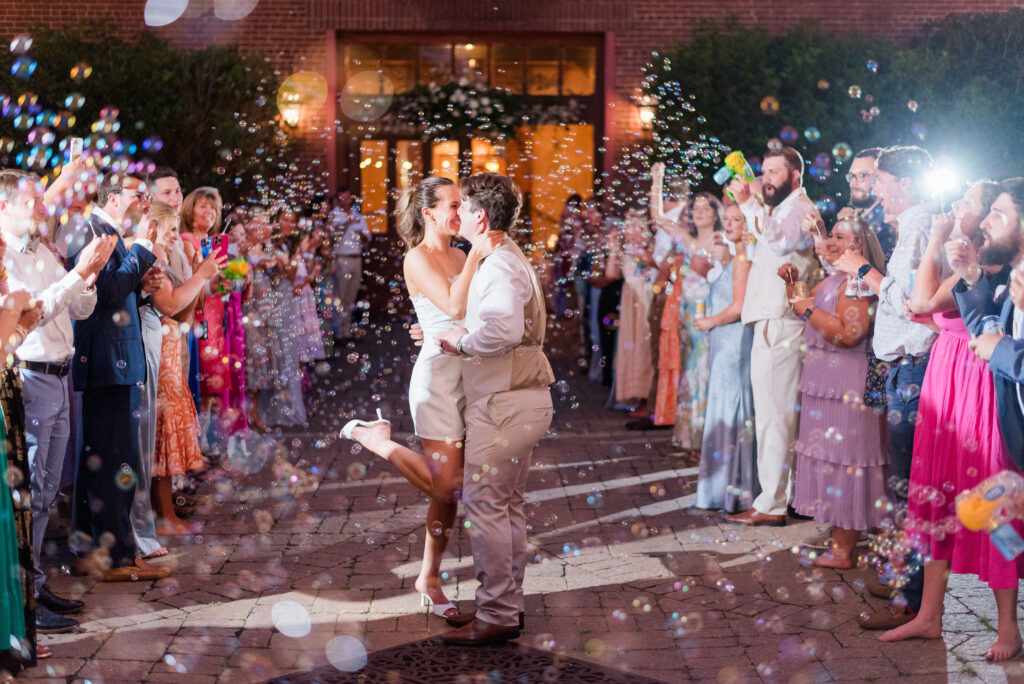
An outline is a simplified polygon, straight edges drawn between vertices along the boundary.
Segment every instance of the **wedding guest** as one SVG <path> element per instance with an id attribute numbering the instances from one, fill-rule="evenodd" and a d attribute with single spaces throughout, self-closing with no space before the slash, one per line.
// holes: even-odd
<path id="1" fill-rule="evenodd" d="M 896 483 L 892 490 L 893 502 L 898 508 L 906 506 L 921 387 L 927 369 L 930 351 L 937 337 L 935 330 L 923 322 L 931 323 L 930 318 L 916 318 L 908 309 L 913 289 L 913 280 L 929 241 L 932 208 L 926 200 L 925 176 L 931 168 L 931 156 L 918 147 L 892 147 L 882 151 L 877 159 L 874 191 L 883 208 L 886 221 L 898 229 L 897 243 L 883 273 L 862 256 L 848 250 L 835 264 L 836 269 L 848 275 L 855 275 L 865 282 L 879 297 L 872 343 L 874 355 L 890 365 L 886 386 L 888 418 L 887 423 L 890 448 L 890 472 Z M 893 564 L 901 575 L 893 584 L 903 584 L 902 596 L 907 605 L 895 605 L 857 618 L 864 629 L 890 629 L 910 621 L 920 605 L 921 574 L 913 558 L 896 558 Z M 889 592 L 870 576 L 868 586 L 883 594 Z"/>
<path id="2" fill-rule="evenodd" d="M 128 251 L 122 239 L 127 211 L 147 196 L 141 180 L 109 173 L 100 184 L 92 212 L 83 227 L 85 244 L 95 239 L 113 235 L 118 245 L 96 279 L 97 304 L 90 318 L 73 322 L 75 354 L 72 363 L 74 386 L 82 392 L 82 446 L 77 463 L 72 527 L 76 530 L 74 550 L 81 554 L 109 546 L 109 568 L 98 572 L 105 582 L 161 578 L 170 574 L 170 567 L 152 565 L 138 557 L 130 517 L 135 487 L 118 486 L 124 477 L 137 477 L 139 466 L 138 410 L 140 397 L 135 387 L 145 381 L 146 368 L 138 311 L 138 298 L 144 287 L 154 289 L 161 281 L 159 270 L 146 278 L 156 260 L 151 250 L 157 231 L 148 219 L 140 222 L 132 249 Z M 68 253 L 72 270 L 85 255 L 84 246 L 79 251 Z"/>
<path id="3" fill-rule="evenodd" d="M 816 216 L 817 211 L 802 185 L 804 161 L 795 149 L 785 147 L 764 153 L 760 194 L 755 193 L 745 181 L 733 178 L 728 187 L 743 211 L 748 229 L 755 240 L 747 289 L 741 316 L 742 323 L 755 326 L 751 355 L 751 379 L 754 401 L 758 463 L 757 470 L 761 491 L 749 510 L 729 517 L 730 522 L 751 525 L 784 525 L 791 488 L 793 457 L 790 447 L 795 437 L 799 396 L 798 385 L 802 361 L 800 340 L 805 327 L 788 306 L 785 283 L 776 275 L 783 264 L 792 264 L 800 281 L 811 283 L 817 264 L 813 251 L 813 241 L 803 228 L 805 219 Z"/>
<path id="4" fill-rule="evenodd" d="M 747 510 L 759 492 L 756 470 L 756 443 L 753 425 L 754 414 L 750 375 L 750 355 L 753 339 L 753 328 L 740 320 L 751 264 L 746 255 L 747 239 L 745 219 L 738 205 L 732 204 L 725 211 L 723 230 L 725 242 L 720 240 L 712 249 L 712 256 L 725 267 L 711 285 L 708 301 L 709 315 L 695 321 L 694 326 L 707 334 L 709 349 L 708 395 L 695 507 L 705 509 L 721 509 L 730 514 Z"/>
<path id="5" fill-rule="evenodd" d="M 873 191 L 873 187 L 876 170 L 875 163 L 882 150 L 878 148 L 867 148 L 858 152 L 851 162 L 850 169 L 846 176 L 850 189 L 849 206 L 840 211 L 838 216 L 840 220 L 851 217 L 858 217 L 867 220 L 871 228 L 875 232 L 882 247 L 886 260 L 891 256 L 896 240 L 896 233 L 893 227 L 886 222 L 883 209 Z"/>
<path id="6" fill-rule="evenodd" d="M 360 211 L 354 196 L 349 190 L 342 190 L 335 196 L 332 208 L 327 219 L 331 227 L 335 243 L 333 264 L 334 290 L 338 315 L 337 336 L 339 341 L 349 340 L 353 334 L 353 322 L 356 301 L 363 277 L 363 254 L 370 243 L 372 238 L 366 222 Z"/>
<path id="7" fill-rule="evenodd" d="M 301 347 L 305 329 L 296 323 L 300 321 L 299 297 L 295 291 L 295 279 L 299 269 L 298 248 L 302 238 L 298 230 L 298 217 L 292 209 L 280 208 L 276 215 L 276 234 L 272 242 L 275 252 L 283 258 L 272 272 L 272 281 L 279 304 L 271 314 L 273 321 L 270 327 L 275 328 L 280 339 L 275 351 L 279 354 L 274 392 L 266 392 L 260 403 L 261 417 L 266 424 L 273 426 L 300 426 L 306 424 L 307 418 L 302 389 L 303 370 L 301 363 Z"/>
<path id="8" fill-rule="evenodd" d="M 570 282 L 574 281 L 576 261 L 578 257 L 583 224 L 582 209 L 583 200 L 579 194 L 575 193 L 569 196 L 559 218 L 558 232 L 555 238 L 549 274 L 549 286 L 553 288 L 553 300 L 554 310 L 557 315 L 569 318 L 572 313 L 569 304 Z"/>
<path id="9" fill-rule="evenodd" d="M 854 565 L 854 548 L 864 530 L 880 525 L 886 514 L 888 454 L 884 412 L 863 402 L 869 363 L 868 345 L 876 297 L 859 278 L 840 272 L 829 276 L 811 290 L 810 297 L 791 297 L 792 310 L 807 323 L 802 341 L 807 349 L 800 380 L 801 414 L 798 439 L 794 448 L 797 458 L 793 505 L 796 511 L 832 526 L 830 550 L 812 561 L 819 566 L 850 570 Z M 884 254 L 875 234 L 865 220 L 853 218 L 835 224 L 830 237 L 838 253 L 853 252 L 863 257 L 875 269 L 884 268 Z M 791 283 L 796 282 L 795 266 L 788 264 L 780 267 L 780 276 Z"/>
<path id="10" fill-rule="evenodd" d="M 620 234 L 609 242 L 610 253 L 606 268 L 606 278 L 623 281 L 616 346 L 614 376 L 616 402 L 626 404 L 646 398 L 653 376 L 650 352 L 650 332 L 648 316 L 653 294 L 653 282 L 656 274 L 650 256 L 650 233 L 642 212 L 637 209 L 629 209 Z"/>
<path id="11" fill-rule="evenodd" d="M 61 615 L 80 610 L 84 603 L 55 596 L 46 583 L 46 574 L 41 567 L 43 544 L 49 519 L 49 510 L 60 486 L 65 454 L 70 436 L 70 418 L 68 373 L 74 352 L 72 319 L 86 319 L 96 307 L 96 292 L 93 284 L 117 243 L 112 237 L 92 241 L 84 250 L 74 269 L 67 273 L 54 254 L 39 241 L 45 227 L 47 206 L 36 176 L 19 171 L 0 171 L 0 229 L 5 245 L 0 250 L 9 288 L 26 291 L 42 304 L 41 319 L 16 350 L 22 386 L 32 495 L 32 544 L 35 563 L 34 589 L 37 602 L 36 627 L 41 632 L 66 631 L 79 623 Z"/>
<path id="12" fill-rule="evenodd" d="M 1021 257 L 1024 210 L 1024 179 L 1007 179 L 983 220 L 970 210 L 985 209 L 976 185 L 956 210 L 961 216 L 955 228 L 950 217 L 936 217 L 932 231 L 933 242 L 945 234 L 952 238 L 945 244 L 946 256 L 958 279 L 953 292 L 963 314 L 963 335 L 958 334 L 948 325 L 935 343 L 922 391 L 919 413 L 924 414 L 915 437 L 908 529 L 922 533 L 931 556 L 924 566 L 922 599 L 916 618 L 880 636 L 884 642 L 912 638 L 941 638 L 943 603 L 949 572 L 975 574 L 993 590 L 998 614 L 996 638 L 985 655 L 989 661 L 1004 661 L 1018 653 L 1023 642 L 1016 616 L 1019 581 L 1024 575 L 1024 557 L 1007 562 L 984 531 L 972 532 L 957 523 L 952 495 L 947 502 L 938 499 L 952 483 L 951 494 L 969 489 L 993 475 L 1008 470 L 1020 473 L 1021 451 L 1014 459 L 1000 434 L 1000 398 L 989 367 L 993 349 L 982 328 L 983 315 L 1003 309 L 992 300 L 992 293 L 1006 291 L 1012 264 Z M 1012 338 L 1003 350 L 1013 346 Z M 1024 528 L 1017 522 L 1018 533 Z"/>

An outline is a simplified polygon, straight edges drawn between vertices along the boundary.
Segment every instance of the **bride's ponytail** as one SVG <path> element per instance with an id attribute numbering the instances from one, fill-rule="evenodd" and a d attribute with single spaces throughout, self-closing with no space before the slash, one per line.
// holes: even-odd
<path id="1" fill-rule="evenodd" d="M 425 234 L 425 221 L 422 210 L 426 207 L 432 207 L 436 205 L 439 199 L 438 192 L 440 188 L 454 183 L 447 178 L 430 176 L 404 190 L 398 200 L 395 215 L 397 222 L 397 231 L 406 244 L 407 251 L 415 247 L 423 241 Z"/>

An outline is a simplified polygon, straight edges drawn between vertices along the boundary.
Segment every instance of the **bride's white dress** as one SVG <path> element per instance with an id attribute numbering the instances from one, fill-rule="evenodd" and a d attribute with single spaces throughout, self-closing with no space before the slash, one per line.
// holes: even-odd
<path id="1" fill-rule="evenodd" d="M 446 331 L 454 325 L 463 325 L 463 321 L 454 319 L 443 312 L 422 293 L 411 298 L 418 322 L 423 331 L 424 340 L 410 377 L 409 400 L 416 434 L 421 438 L 441 441 L 445 440 L 460 441 L 466 436 L 463 415 L 465 400 L 462 383 L 462 357 L 442 354 L 435 337 L 438 333 Z"/>

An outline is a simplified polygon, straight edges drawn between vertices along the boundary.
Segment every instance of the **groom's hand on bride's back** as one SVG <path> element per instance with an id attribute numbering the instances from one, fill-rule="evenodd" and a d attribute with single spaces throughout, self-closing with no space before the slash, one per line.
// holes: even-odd
<path id="1" fill-rule="evenodd" d="M 417 323 L 413 323 L 409 329 L 411 339 L 414 341 L 414 346 L 422 346 L 424 337 L 423 332 L 421 326 Z"/>

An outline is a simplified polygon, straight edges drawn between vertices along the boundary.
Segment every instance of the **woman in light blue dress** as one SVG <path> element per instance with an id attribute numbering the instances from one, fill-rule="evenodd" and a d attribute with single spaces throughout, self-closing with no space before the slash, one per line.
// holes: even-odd
<path id="1" fill-rule="evenodd" d="M 747 510 L 759 491 L 756 469 L 756 453 L 753 402 L 750 380 L 750 356 L 754 329 L 741 323 L 740 317 L 750 265 L 746 257 L 745 224 L 743 214 L 735 204 L 726 209 L 724 224 L 725 239 L 733 245 L 736 256 L 732 257 L 725 243 L 715 249 L 716 261 L 728 263 L 710 286 L 709 316 L 696 320 L 695 327 L 707 333 L 710 349 L 710 377 L 699 471 L 696 507 L 706 509 L 723 509 L 727 514 Z"/>

